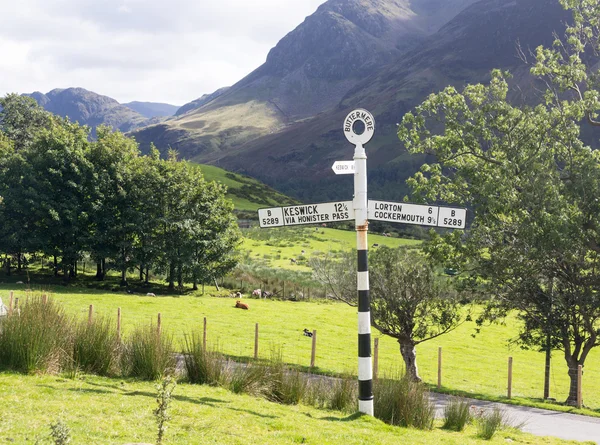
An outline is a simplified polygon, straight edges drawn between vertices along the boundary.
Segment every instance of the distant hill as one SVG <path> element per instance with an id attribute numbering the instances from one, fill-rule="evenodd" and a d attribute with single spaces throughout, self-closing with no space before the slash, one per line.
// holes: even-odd
<path id="1" fill-rule="evenodd" d="M 121 104 L 127 107 L 147 118 L 164 117 L 168 117 L 174 115 L 179 108 L 178 106 L 162 103 L 146 102 L 142 102 L 134 101 L 132 102 Z"/>
<path id="2" fill-rule="evenodd" d="M 230 87 L 223 87 L 210 94 L 204 94 L 199 98 L 180 107 L 175 113 L 176 116 L 179 116 L 188 112 L 189 111 L 199 108 L 212 101 L 223 94 L 228 91 Z"/>
<path id="3" fill-rule="evenodd" d="M 127 132 L 141 126 L 153 124 L 162 121 L 165 117 L 149 116 L 159 111 L 174 113 L 178 107 L 172 105 L 137 102 L 133 102 L 125 106 L 112 98 L 81 88 L 68 88 L 64 89 L 55 89 L 45 94 L 38 92 L 25 95 L 32 97 L 46 110 L 62 117 L 67 117 L 71 120 L 91 127 L 93 136 L 98 125 L 107 125 L 116 130 Z M 140 111 L 133 109 L 137 107 Z"/>
<path id="4" fill-rule="evenodd" d="M 179 111 L 175 119 L 135 131 L 134 136 L 146 148 L 153 141 L 160 149 L 175 148 L 184 156 L 193 159 L 211 159 L 222 156 L 250 141 L 282 131 L 298 122 L 335 107 L 343 97 L 366 77 L 375 73 L 383 66 L 397 60 L 403 52 L 415 47 L 474 0 L 329 0 L 280 41 L 269 53 L 265 63 L 226 91 L 208 101 L 201 99 Z"/>
<path id="5" fill-rule="evenodd" d="M 254 211 L 260 208 L 268 207 L 292 205 L 299 202 L 276 191 L 270 187 L 253 178 L 239 174 L 229 172 L 218 167 L 209 165 L 198 165 L 206 180 L 211 181 L 216 181 L 226 185 L 228 189 L 227 196 L 234 204 L 236 211 Z"/>

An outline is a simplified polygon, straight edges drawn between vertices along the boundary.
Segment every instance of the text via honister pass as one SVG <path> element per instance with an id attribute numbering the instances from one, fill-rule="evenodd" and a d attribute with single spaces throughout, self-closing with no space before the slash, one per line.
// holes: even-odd
<path id="1" fill-rule="evenodd" d="M 273 208 L 259 210 L 259 222 L 261 227 L 271 227 L 320 223 L 326 223 L 351 220 L 355 218 L 351 200 L 338 202 L 304 205 Z"/>

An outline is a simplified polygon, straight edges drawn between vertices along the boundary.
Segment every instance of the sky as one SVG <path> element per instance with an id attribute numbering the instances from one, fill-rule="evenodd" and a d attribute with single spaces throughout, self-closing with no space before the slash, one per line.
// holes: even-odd
<path id="1" fill-rule="evenodd" d="M 123 103 L 136 100 L 168 103 L 181 105 L 224 86 L 231 85 L 264 63 L 269 50 L 283 37 L 317 9 L 326 0 L 0 0 L 0 96 L 10 93 L 47 92 L 55 88 L 80 87 L 111 97 Z"/>

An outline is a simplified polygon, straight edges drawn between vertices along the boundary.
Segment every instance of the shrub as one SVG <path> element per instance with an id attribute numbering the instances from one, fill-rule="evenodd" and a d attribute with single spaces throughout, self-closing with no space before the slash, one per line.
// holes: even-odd
<path id="1" fill-rule="evenodd" d="M 95 317 L 91 323 L 86 320 L 82 320 L 77 323 L 74 331 L 73 344 L 73 354 L 72 358 L 75 369 L 80 369 L 88 373 L 95 373 L 99 375 L 108 375 L 115 370 L 118 365 L 119 342 L 116 330 L 112 327 L 112 322 L 109 318 Z"/>
<path id="2" fill-rule="evenodd" d="M 186 335 L 185 340 L 184 361 L 187 377 L 190 383 L 199 384 L 206 384 L 215 386 L 223 383 L 225 378 L 225 374 L 223 370 L 224 357 L 216 351 L 207 351 L 203 346 L 203 340 L 201 336 L 195 332 L 190 335 Z"/>
<path id="3" fill-rule="evenodd" d="M 40 372 L 59 372 L 65 362 L 67 352 L 70 348 L 72 321 L 64 312 L 62 308 L 51 299 L 45 302 L 39 297 L 26 299 L 24 304 L 20 305 L 19 310 L 1 319 L 0 324 L 0 365 L 23 373 Z"/>
<path id="4" fill-rule="evenodd" d="M 122 357 L 122 367 L 126 374 L 148 380 L 154 380 L 160 378 L 174 370 L 176 364 L 176 360 L 173 351 L 173 337 L 162 332 L 159 334 L 154 323 L 149 325 L 136 328 L 125 345 Z"/>
<path id="5" fill-rule="evenodd" d="M 51 429 L 50 437 L 55 445 L 68 445 L 71 441 L 70 430 L 66 424 L 60 420 L 55 423 L 50 423 L 50 431 Z"/>
<path id="6" fill-rule="evenodd" d="M 168 412 L 173 392 L 177 384 L 171 377 L 165 377 L 157 387 L 157 407 L 153 412 L 156 419 L 158 428 L 157 435 L 157 445 L 161 445 L 163 442 L 163 438 L 167 428 L 166 423 L 171 420 L 171 418 Z"/>
<path id="7" fill-rule="evenodd" d="M 233 366 L 228 366 L 227 371 L 227 387 L 233 392 L 237 394 L 244 393 L 256 396 L 268 396 L 270 389 L 270 384 L 272 372 L 269 366 L 267 366 L 250 363 L 248 364 L 233 364 Z"/>
<path id="8" fill-rule="evenodd" d="M 428 391 L 422 383 L 414 382 L 406 377 L 399 379 L 379 379 L 374 386 L 374 413 L 376 417 L 390 424 L 421 429 L 432 429 L 435 416 L 435 408 L 429 399 Z"/>
<path id="9" fill-rule="evenodd" d="M 330 391 L 330 396 L 328 400 L 327 407 L 331 409 L 346 412 L 351 412 L 356 410 L 356 404 L 358 389 L 358 384 L 356 380 L 347 378 L 336 379 Z"/>
<path id="10" fill-rule="evenodd" d="M 444 409 L 444 424 L 441 428 L 456 431 L 462 431 L 467 423 L 470 421 L 470 407 L 468 401 L 458 398 L 452 398 Z"/>
<path id="11" fill-rule="evenodd" d="M 489 411 L 480 410 L 475 416 L 477 428 L 477 436 L 486 440 L 488 440 L 492 438 L 498 430 L 508 425 L 508 420 L 504 411 L 497 407 L 495 407 Z"/>

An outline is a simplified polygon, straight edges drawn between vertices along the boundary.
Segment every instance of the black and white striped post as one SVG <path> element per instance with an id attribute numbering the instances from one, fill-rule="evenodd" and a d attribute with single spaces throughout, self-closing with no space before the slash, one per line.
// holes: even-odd
<path id="1" fill-rule="evenodd" d="M 367 110 L 360 109 L 350 112 L 344 122 L 344 133 L 349 142 L 355 145 L 354 162 L 354 199 L 355 223 L 357 235 L 357 253 L 358 257 L 357 278 L 358 304 L 358 355 L 359 411 L 372 416 L 374 412 L 373 405 L 373 390 L 372 383 L 373 375 L 371 359 L 371 331 L 368 263 L 368 242 L 367 238 L 368 226 L 367 175 L 366 160 L 367 160 L 364 145 L 370 141 L 374 133 L 375 122 L 373 117 Z M 365 129 L 360 134 L 355 131 L 357 122 L 361 122 Z"/>

